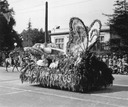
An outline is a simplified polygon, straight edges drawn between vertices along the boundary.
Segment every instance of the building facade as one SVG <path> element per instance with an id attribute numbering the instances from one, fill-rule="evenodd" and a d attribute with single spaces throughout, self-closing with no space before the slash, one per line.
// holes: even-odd
<path id="1" fill-rule="evenodd" d="M 56 44 L 60 49 L 64 50 L 65 53 L 66 51 L 67 43 L 69 39 L 69 30 L 67 29 L 57 29 L 53 31 L 53 33 L 52 31 L 50 35 L 51 39 L 51 42 Z"/>
<path id="2" fill-rule="evenodd" d="M 69 40 L 69 29 L 67 28 L 65 29 L 55 29 L 55 30 L 51 32 L 50 36 L 51 38 L 51 42 L 56 44 L 59 48 L 64 50 L 65 53 L 66 51 L 67 43 Z M 110 28 L 106 26 L 102 26 L 101 30 L 100 35 L 99 43 L 97 44 L 96 45 L 93 49 L 93 51 L 106 51 L 110 50 L 108 43 L 109 42 L 111 37 L 110 32 Z"/>

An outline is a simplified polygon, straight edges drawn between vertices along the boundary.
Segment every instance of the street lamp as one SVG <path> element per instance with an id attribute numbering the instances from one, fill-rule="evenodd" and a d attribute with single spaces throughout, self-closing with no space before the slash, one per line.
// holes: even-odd
<path id="1" fill-rule="evenodd" d="M 17 44 L 15 41 L 14 46 L 16 49 Z"/>

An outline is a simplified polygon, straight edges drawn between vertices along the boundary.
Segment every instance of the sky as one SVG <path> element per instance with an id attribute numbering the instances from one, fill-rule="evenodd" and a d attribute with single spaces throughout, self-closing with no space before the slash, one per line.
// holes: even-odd
<path id="1" fill-rule="evenodd" d="M 86 26 L 90 26 L 90 25 L 95 19 L 99 19 L 104 26 L 107 21 L 108 17 L 104 16 L 103 13 L 108 14 L 112 14 L 113 12 L 114 7 L 113 5 L 116 0 L 13 0 L 8 0 L 9 5 L 10 4 L 9 8 L 13 8 L 13 9 L 15 12 L 14 19 L 16 20 L 16 24 L 14 28 L 18 33 L 20 33 L 25 29 L 28 27 L 28 23 L 30 20 L 32 24 L 32 28 L 42 29 L 45 30 L 45 5 L 46 1 L 48 2 L 48 30 L 52 30 L 53 29 L 57 26 L 60 26 L 60 28 L 69 28 L 69 22 L 70 18 L 74 17 L 78 17 L 79 18 L 83 21 Z"/>

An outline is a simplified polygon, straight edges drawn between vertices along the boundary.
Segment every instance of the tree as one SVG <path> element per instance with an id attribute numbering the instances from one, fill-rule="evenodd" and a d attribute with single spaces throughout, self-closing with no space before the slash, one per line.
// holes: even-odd
<path id="1" fill-rule="evenodd" d="M 105 15 L 109 17 L 108 24 L 109 26 L 110 24 L 110 26 L 121 38 L 123 45 L 128 46 L 128 2 L 125 1 L 127 0 L 116 0 L 114 6 L 115 6 L 114 13 L 115 14 L 109 15 Z"/>
<path id="2" fill-rule="evenodd" d="M 14 47 L 14 43 L 17 42 L 17 43 L 20 47 L 21 43 L 19 36 L 15 30 L 14 31 L 13 27 L 16 23 L 14 18 L 13 17 L 14 13 L 13 9 L 11 9 L 10 10 L 9 5 L 7 1 L 8 0 L 0 0 L 0 50 L 7 51 L 12 50 Z"/>
<path id="3" fill-rule="evenodd" d="M 32 46 L 36 43 L 44 43 L 45 39 L 44 38 L 44 33 L 42 29 L 39 30 L 35 28 L 33 30 L 32 28 L 32 24 L 30 20 L 29 19 L 27 30 L 23 30 L 23 33 L 22 31 L 21 35 L 23 39 L 23 47 Z"/>
<path id="4" fill-rule="evenodd" d="M 23 47 L 32 46 L 36 43 L 44 43 L 45 39 L 44 41 L 44 32 L 37 30 L 39 29 L 33 28 L 35 29 L 23 30 L 23 33 L 22 31 L 21 35 L 23 39 Z"/>

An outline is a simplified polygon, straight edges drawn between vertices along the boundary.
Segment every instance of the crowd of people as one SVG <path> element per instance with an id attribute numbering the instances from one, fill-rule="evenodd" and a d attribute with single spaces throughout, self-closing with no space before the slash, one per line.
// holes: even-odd
<path id="1" fill-rule="evenodd" d="M 113 54 L 111 55 L 97 55 L 98 59 L 101 61 L 105 62 L 109 67 L 110 68 L 112 69 L 114 75 L 115 74 L 128 74 L 128 54 L 120 55 Z"/>
<path id="2" fill-rule="evenodd" d="M 113 72 L 113 74 L 128 74 L 128 54 L 118 55 L 114 54 L 110 54 L 108 55 L 97 55 L 97 58 L 101 61 L 105 62 L 109 68 L 111 68 Z M 0 55 L 1 56 L 0 59 L 0 64 L 2 67 L 3 64 L 1 63 L 5 61 L 1 60 L 4 58 L 5 59 L 4 57 L 6 56 L 3 57 L 3 54 Z"/>

